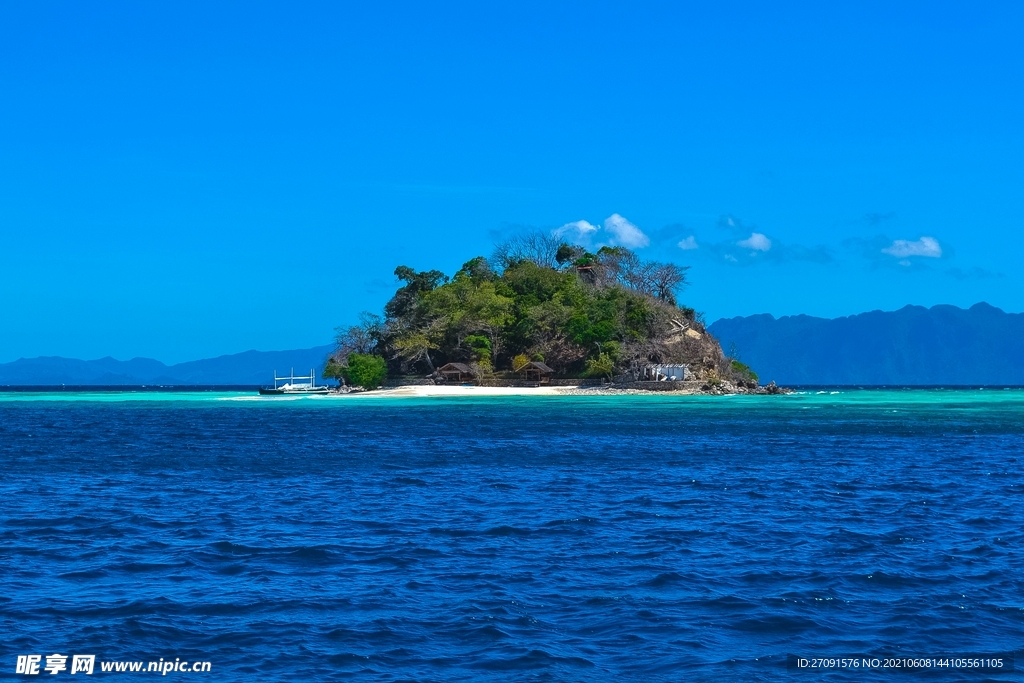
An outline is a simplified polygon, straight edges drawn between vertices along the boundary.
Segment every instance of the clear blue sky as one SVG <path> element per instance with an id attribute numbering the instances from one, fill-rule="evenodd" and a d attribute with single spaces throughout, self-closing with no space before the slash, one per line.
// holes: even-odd
<path id="1" fill-rule="evenodd" d="M 603 224 L 616 213 L 650 242 L 640 253 L 692 266 L 685 301 L 714 318 L 765 312 L 833 316 L 919 304 L 988 302 L 1011 312 L 1024 311 L 1024 280 L 1017 250 L 1024 235 L 1024 6 L 1020 3 L 805 3 L 589 3 L 341 4 L 21 2 L 0 5 L 0 362 L 37 355 L 151 357 L 171 362 L 245 350 L 301 348 L 330 342 L 333 328 L 383 304 L 392 289 L 395 265 L 452 271 L 474 254 L 489 254 L 495 236 L 530 228 L 549 230 L 580 220 L 599 228 L 592 241 L 630 241 Z"/>

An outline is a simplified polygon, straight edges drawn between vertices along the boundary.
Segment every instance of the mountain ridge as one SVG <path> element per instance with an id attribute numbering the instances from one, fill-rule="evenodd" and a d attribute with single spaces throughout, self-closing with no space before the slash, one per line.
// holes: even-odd
<path id="1" fill-rule="evenodd" d="M 763 383 L 773 380 L 783 385 L 1024 385 L 1024 314 L 1007 313 L 982 301 L 966 309 L 942 303 L 931 307 L 908 305 L 895 311 L 876 310 L 832 319 L 801 314 L 777 317 L 767 313 L 719 319 L 707 327 L 728 353 L 734 349 L 738 358 L 758 372 Z M 274 372 L 294 368 L 303 373 L 312 368 L 320 375 L 333 344 L 304 349 L 262 352 L 254 350 L 168 365 L 152 358 L 138 357 L 123 361 L 107 356 L 92 361 L 46 355 L 0 364 L 0 386 L 247 385 L 269 384 Z"/>
<path id="2" fill-rule="evenodd" d="M 0 386 L 50 386 L 69 385 L 92 386 L 184 385 L 255 385 L 271 383 L 275 369 L 279 374 L 293 368 L 304 374 L 312 367 L 319 376 L 334 345 L 326 345 L 305 349 L 263 352 L 254 350 L 168 365 L 152 358 L 136 357 L 122 362 L 109 356 L 93 360 L 85 360 L 55 356 L 24 358 L 0 365 Z"/>
<path id="3" fill-rule="evenodd" d="M 734 349 L 738 358 L 752 367 L 764 381 L 771 380 L 790 385 L 1024 385 L 1024 314 L 1007 313 L 982 301 L 965 310 L 945 303 L 927 308 L 911 304 L 891 313 L 879 310 L 831 319 L 802 315 L 777 317 L 767 314 L 721 319 L 708 326 L 727 352 Z"/>

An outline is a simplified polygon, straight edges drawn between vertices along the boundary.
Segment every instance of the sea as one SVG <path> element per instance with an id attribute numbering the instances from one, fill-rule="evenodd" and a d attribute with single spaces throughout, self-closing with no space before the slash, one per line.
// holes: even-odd
<path id="1" fill-rule="evenodd" d="M 215 681 L 577 681 L 1024 680 L 1024 389 L 843 389 L 813 388 L 782 396 L 549 396 L 428 398 L 338 397 L 257 397 L 251 392 L 0 392 L 0 678 L 25 680 L 33 664 L 45 678 L 70 676 L 75 657 L 91 656 L 99 678 Z"/>

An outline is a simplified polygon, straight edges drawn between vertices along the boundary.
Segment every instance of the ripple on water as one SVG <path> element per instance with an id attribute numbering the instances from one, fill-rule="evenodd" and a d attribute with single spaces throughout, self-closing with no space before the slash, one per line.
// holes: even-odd
<path id="1" fill-rule="evenodd" d="M 9 561 L 0 563 L 0 618 L 11 652 L 95 652 L 102 659 L 172 656 L 213 662 L 219 680 L 319 680 L 359 676 L 372 680 L 784 680 L 787 653 L 1005 651 L 1024 643 L 1024 511 L 1019 460 L 1024 448 L 1024 392 L 845 392 L 723 401 L 649 396 L 545 401 L 300 401 L 269 403 L 238 396 L 0 400 L 0 510 L 0 542 Z M 40 473 L 59 473 L 61 486 L 45 486 Z"/>

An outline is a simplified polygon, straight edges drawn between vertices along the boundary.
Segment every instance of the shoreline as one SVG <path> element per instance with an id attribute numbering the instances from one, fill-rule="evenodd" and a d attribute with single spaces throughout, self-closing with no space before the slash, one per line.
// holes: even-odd
<path id="1" fill-rule="evenodd" d="M 739 387 L 727 383 L 706 389 L 707 385 L 697 382 L 687 383 L 692 385 L 663 390 L 615 386 L 610 384 L 589 386 L 581 385 L 549 386 L 545 385 L 528 387 L 508 386 L 448 385 L 405 385 L 366 391 L 338 392 L 329 395 L 333 397 L 357 396 L 387 398 L 408 398 L 511 396 L 606 396 L 629 395 L 718 396 L 747 395 L 776 395 L 793 393 L 791 389 L 777 387 L 773 384 L 763 387 L 759 386 L 755 388 Z"/>

